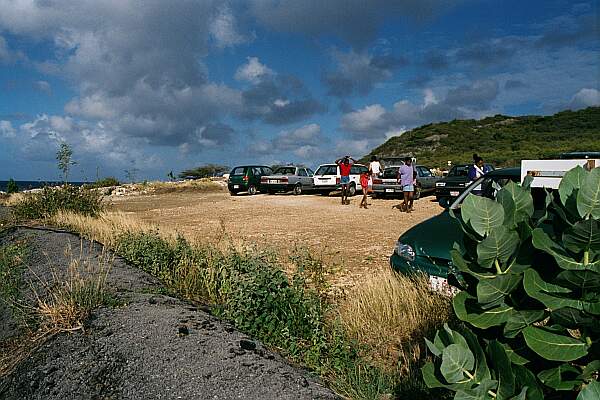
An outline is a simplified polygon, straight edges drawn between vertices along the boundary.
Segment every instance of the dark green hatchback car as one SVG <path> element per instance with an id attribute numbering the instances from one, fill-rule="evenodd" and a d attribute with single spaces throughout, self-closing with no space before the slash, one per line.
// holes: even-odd
<path id="1" fill-rule="evenodd" d="M 271 168 L 267 166 L 255 165 L 248 166 L 237 166 L 231 170 L 228 180 L 228 189 L 231 195 L 235 195 L 241 192 L 246 192 L 250 195 L 253 195 L 260 191 L 264 191 L 261 185 L 261 177 L 269 175 L 273 172 Z"/>
<path id="2" fill-rule="evenodd" d="M 472 190 L 481 188 L 483 196 L 494 198 L 499 188 L 511 181 L 519 182 L 521 177 L 521 168 L 507 168 L 489 172 L 474 182 L 451 204 L 442 204 L 446 209 L 441 213 L 415 226 L 403 234 L 398 240 L 390 260 L 391 267 L 396 271 L 406 274 L 418 272 L 423 272 L 429 275 L 433 284 L 448 284 L 447 279 L 452 267 L 450 252 L 455 242 L 461 242 L 463 233 L 461 226 L 450 214 L 449 209 L 451 209 L 456 213 L 460 213 L 460 208 L 463 201 Z M 442 199 L 441 203 L 447 201 Z"/>

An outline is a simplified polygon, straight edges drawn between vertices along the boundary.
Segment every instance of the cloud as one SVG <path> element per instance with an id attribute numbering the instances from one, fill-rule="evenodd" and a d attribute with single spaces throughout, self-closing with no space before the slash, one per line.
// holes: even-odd
<path id="1" fill-rule="evenodd" d="M 238 32 L 236 20 L 234 15 L 229 7 L 223 6 L 210 24 L 210 32 L 215 40 L 217 47 L 224 48 L 248 42 L 249 38 Z"/>
<path id="2" fill-rule="evenodd" d="M 504 89 L 507 90 L 512 90 L 526 88 L 527 86 L 528 85 L 520 80 L 514 79 L 508 79 L 504 84 Z"/>
<path id="3" fill-rule="evenodd" d="M 583 88 L 574 95 L 569 103 L 568 108 L 572 110 L 576 110 L 593 106 L 600 106 L 600 91 L 596 89 L 590 88 Z"/>
<path id="4" fill-rule="evenodd" d="M 43 80 L 40 80 L 33 82 L 33 88 L 38 91 L 44 93 L 48 95 L 52 95 L 52 88 L 49 82 Z"/>
<path id="5" fill-rule="evenodd" d="M 495 100 L 499 93 L 499 86 L 497 82 L 493 80 L 480 80 L 482 81 L 477 81 L 470 85 L 462 85 L 456 88 L 449 90 L 446 96 L 445 103 L 450 106 L 463 107 L 468 107 L 477 110 L 481 110 L 489 108 L 492 101 Z"/>
<path id="6" fill-rule="evenodd" d="M 234 78 L 240 81 L 246 81 L 251 83 L 256 84 L 260 83 L 263 79 L 274 75 L 274 72 L 265 65 L 261 63 L 257 57 L 247 57 L 247 63 L 239 67 L 236 72 Z"/>
<path id="7" fill-rule="evenodd" d="M 0 136 L 1 136 L 5 138 L 11 138 L 15 137 L 16 133 L 16 132 L 12 125 L 10 121 L 4 120 L 0 120 Z"/>
<path id="8" fill-rule="evenodd" d="M 443 52 L 439 50 L 431 50 L 426 52 L 424 56 L 423 62 L 426 67 L 432 70 L 442 70 L 448 68 L 449 62 L 447 55 Z"/>
<path id="9" fill-rule="evenodd" d="M 447 10 L 464 1 L 456 0 L 407 0 L 403 1 L 387 0 L 330 0 L 326 1 L 312 0 L 252 0 L 250 4 L 251 13 L 265 26 L 276 31 L 285 32 L 301 33 L 315 38 L 325 35 L 336 35 L 357 48 L 363 47 L 374 39 L 381 23 L 392 18 L 405 17 L 412 21 L 422 21 Z"/>
<path id="10" fill-rule="evenodd" d="M 408 60 L 388 55 L 371 55 L 364 53 L 357 53 L 353 51 L 346 53 L 338 51 L 333 51 L 333 58 L 337 65 L 336 69 L 325 72 L 321 79 L 328 88 L 328 94 L 339 97 L 346 97 L 352 95 L 366 95 L 372 90 L 375 84 L 390 79 L 397 68 L 408 64 Z"/>
<path id="11" fill-rule="evenodd" d="M 10 49 L 6 40 L 4 37 L 0 36 L 0 64 L 10 64 L 14 63 L 18 61 L 23 61 L 27 59 L 25 55 L 20 51 L 14 51 Z"/>
<path id="12" fill-rule="evenodd" d="M 278 151 L 294 150 L 306 146 L 310 147 L 319 145 L 320 143 L 324 141 L 320 126 L 314 123 L 312 124 L 306 125 L 294 130 L 282 132 L 273 139 L 274 149 Z"/>

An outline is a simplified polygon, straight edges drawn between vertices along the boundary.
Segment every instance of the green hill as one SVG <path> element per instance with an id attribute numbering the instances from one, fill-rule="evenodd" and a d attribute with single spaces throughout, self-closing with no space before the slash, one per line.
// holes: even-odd
<path id="1" fill-rule="evenodd" d="M 449 122 L 430 124 L 416 128 L 399 136 L 391 138 L 364 157 L 363 161 L 367 161 L 372 154 L 382 158 L 410 155 L 416 157 L 419 163 L 433 167 L 446 166 L 449 159 L 454 163 L 471 162 L 473 153 L 479 154 L 485 161 L 498 167 L 519 165 L 521 159 L 549 158 L 563 152 L 578 151 L 600 151 L 600 107 L 590 107 L 579 111 L 563 111 L 551 116 L 528 116 L 514 117 L 499 115 L 478 120 L 456 120 Z"/>

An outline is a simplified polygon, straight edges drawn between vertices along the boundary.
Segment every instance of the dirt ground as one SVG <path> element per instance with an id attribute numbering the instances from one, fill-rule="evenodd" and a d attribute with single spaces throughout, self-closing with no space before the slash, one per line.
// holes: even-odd
<path id="1" fill-rule="evenodd" d="M 295 248 L 304 247 L 321 256 L 334 273 L 332 280 L 338 288 L 342 288 L 355 285 L 375 270 L 389 267 L 388 261 L 394 245 L 399 236 L 416 224 L 441 212 L 442 208 L 435 202 L 435 198 L 430 196 L 417 200 L 414 205 L 415 211 L 408 214 L 397 209 L 400 199 L 369 199 L 369 209 L 358 208 L 362 196 L 352 197 L 350 205 L 341 206 L 339 197 L 314 195 L 295 196 L 290 194 L 230 196 L 227 192 L 208 193 L 174 193 L 125 197 L 111 197 L 112 208 L 135 215 L 143 220 L 175 229 L 188 237 L 211 241 L 227 236 L 251 244 L 273 248 L 284 256 L 291 254 Z"/>

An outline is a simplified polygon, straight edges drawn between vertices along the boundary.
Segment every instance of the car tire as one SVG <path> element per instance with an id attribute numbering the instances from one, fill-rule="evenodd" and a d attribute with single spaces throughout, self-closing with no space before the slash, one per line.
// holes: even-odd
<path id="1" fill-rule="evenodd" d="M 356 192 L 356 187 L 353 183 L 349 185 L 348 192 L 348 196 L 351 197 L 355 196 Z"/>
<path id="2" fill-rule="evenodd" d="M 415 187 L 414 198 L 416 200 L 420 198 L 422 194 L 422 189 L 420 185 L 418 183 Z"/>
<path id="3" fill-rule="evenodd" d="M 293 193 L 294 195 L 298 195 L 302 194 L 302 186 L 300 184 L 296 184 L 293 189 Z"/>
<path id="4" fill-rule="evenodd" d="M 231 196 L 235 196 L 238 194 L 236 192 L 232 191 L 229 192 Z"/>
<path id="5" fill-rule="evenodd" d="M 249 195 L 255 195 L 257 192 L 256 186 L 252 185 L 249 185 L 249 186 L 247 191 Z"/>

